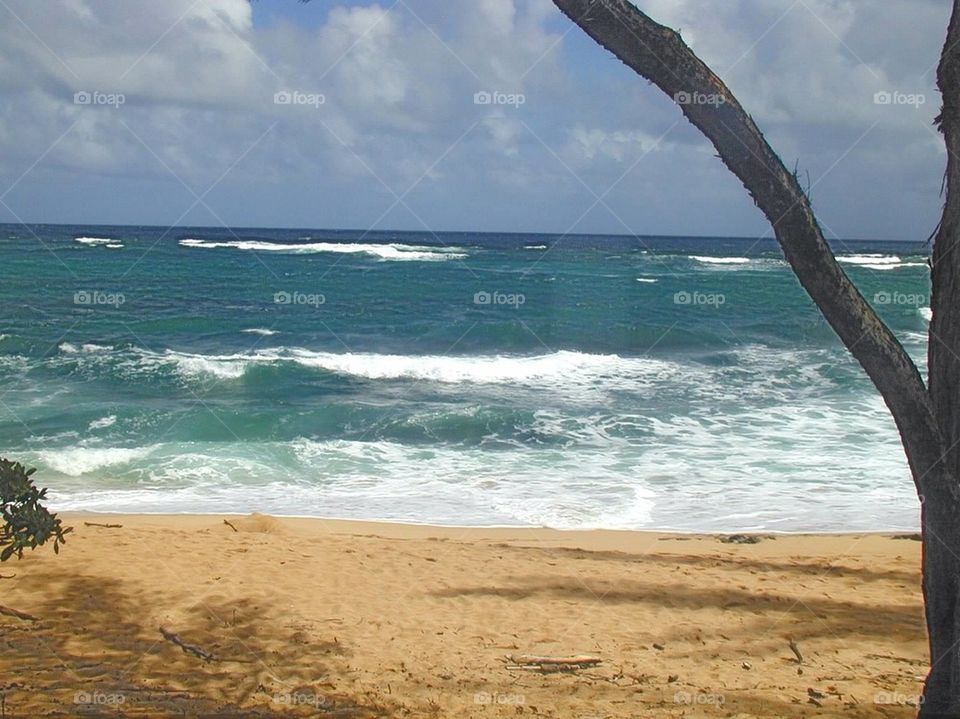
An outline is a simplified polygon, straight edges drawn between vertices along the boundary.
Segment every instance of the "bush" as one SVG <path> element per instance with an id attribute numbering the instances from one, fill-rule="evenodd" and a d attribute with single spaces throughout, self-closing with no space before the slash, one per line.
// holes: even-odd
<path id="1" fill-rule="evenodd" d="M 15 554 L 21 559 L 25 548 L 34 549 L 53 538 L 54 550 L 58 554 L 60 544 L 65 542 L 65 536 L 72 529 L 63 527 L 56 515 L 48 511 L 40 502 L 46 498 L 46 489 L 38 489 L 30 478 L 36 468 L 27 469 L 19 463 L 0 458 L 0 534 L 0 561 L 5 561 Z"/>

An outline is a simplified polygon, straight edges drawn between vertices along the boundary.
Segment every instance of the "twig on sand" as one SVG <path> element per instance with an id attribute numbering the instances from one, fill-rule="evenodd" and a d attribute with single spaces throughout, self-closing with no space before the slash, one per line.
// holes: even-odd
<path id="1" fill-rule="evenodd" d="M 507 670 L 532 670 L 544 672 L 572 672 L 598 665 L 603 661 L 598 657 L 585 655 L 580 655 L 565 657 L 552 657 L 532 655 L 507 655 Z"/>
<path id="2" fill-rule="evenodd" d="M 721 535 L 718 538 L 721 543 L 732 544 L 756 544 L 770 537 L 753 534 L 732 534 L 730 535 Z"/>
<path id="3" fill-rule="evenodd" d="M 789 647 L 795 656 L 798 664 L 803 664 L 803 657 L 796 642 L 792 638 L 788 637 L 788 643 Z"/>
<path id="4" fill-rule="evenodd" d="M 87 526 L 93 527 L 112 528 L 122 528 L 124 525 L 120 524 L 98 523 L 94 522 L 83 522 Z"/>
<path id="5" fill-rule="evenodd" d="M 239 530 L 229 521 L 225 519 L 224 518 L 223 522 L 226 526 L 230 527 L 234 532 L 238 532 Z"/>
<path id="6" fill-rule="evenodd" d="M 179 636 L 172 632 L 161 626 L 159 630 L 163 637 L 181 648 L 183 652 L 191 654 L 207 662 L 216 661 L 215 657 L 198 646 L 184 642 Z"/>
<path id="7" fill-rule="evenodd" d="M 38 617 L 17 610 L 0 605 L 0 615 L 10 616 L 27 621 L 40 621 Z"/>

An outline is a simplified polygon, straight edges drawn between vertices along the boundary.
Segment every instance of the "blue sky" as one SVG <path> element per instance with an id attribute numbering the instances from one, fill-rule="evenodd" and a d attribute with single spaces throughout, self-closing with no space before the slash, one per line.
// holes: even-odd
<path id="1" fill-rule="evenodd" d="M 412 0 L 373 2 L 203 0 L 127 0 L 123 2 L 6 0 L 0 29 L 0 221 L 310 227 L 760 236 L 769 229 L 757 209 L 674 105 L 572 26 L 548 0 Z M 645 0 L 636 5 L 674 28 L 727 80 L 788 165 L 809 174 L 813 200 L 828 237 L 924 240 L 937 224 L 945 151 L 931 124 L 939 106 L 933 75 L 950 8 L 948 0 L 730 0 Z M 476 105 L 475 93 L 488 93 L 494 102 Z"/>

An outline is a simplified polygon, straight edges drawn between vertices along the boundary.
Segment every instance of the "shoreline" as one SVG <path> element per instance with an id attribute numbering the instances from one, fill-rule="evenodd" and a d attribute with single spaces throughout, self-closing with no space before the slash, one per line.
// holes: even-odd
<path id="1" fill-rule="evenodd" d="M 566 535 L 601 533 L 691 537 L 722 537 L 739 535 L 781 537 L 841 537 L 876 536 L 897 538 L 916 535 L 919 539 L 920 529 L 879 529 L 842 531 L 824 530 L 806 530 L 798 531 L 767 529 L 708 531 L 653 528 L 562 528 L 528 525 L 464 525 L 382 519 L 358 519 L 309 515 L 271 513 L 262 515 L 278 519 L 332 524 L 380 526 L 395 526 L 403 528 L 420 528 L 444 531 L 468 530 L 485 531 L 498 531 L 503 530 L 553 532 Z M 93 517 L 150 517 L 175 519 L 182 518 L 248 517 L 262 513 L 225 512 L 215 513 L 204 512 L 188 513 L 70 510 L 53 510 L 61 519 Z"/>
<path id="2" fill-rule="evenodd" d="M 752 535 L 757 543 L 727 542 L 721 536 L 611 530 L 449 527 L 261 515 L 160 515 L 66 512 L 59 517 L 74 528 L 58 556 L 45 547 L 2 566 L 3 605 L 31 615 L 31 620 L 0 614 L 0 631 L 7 647 L 0 655 L 0 672 L 10 679 L 1 689 L 8 719 L 56 714 L 81 715 L 236 717 L 272 716 L 413 717 L 483 719 L 532 715 L 540 719 L 664 717 L 874 717 L 913 718 L 927 660 L 919 572 L 921 543 L 883 534 L 823 535 Z M 559 672 L 514 666 L 515 656 L 596 657 L 598 664 Z"/>

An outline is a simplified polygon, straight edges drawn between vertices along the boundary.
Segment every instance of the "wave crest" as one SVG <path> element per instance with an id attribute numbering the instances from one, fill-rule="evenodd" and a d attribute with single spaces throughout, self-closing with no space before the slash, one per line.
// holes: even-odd
<path id="1" fill-rule="evenodd" d="M 258 252 L 271 252 L 287 254 L 342 253 L 353 253 L 370 255 L 382 260 L 397 261 L 442 261 L 468 257 L 463 248 L 449 247 L 435 247 L 399 244 L 347 243 L 321 242 L 295 243 L 283 243 L 254 240 L 215 241 L 188 238 L 178 241 L 181 246 L 189 248 L 217 249 L 227 248 Z"/>

